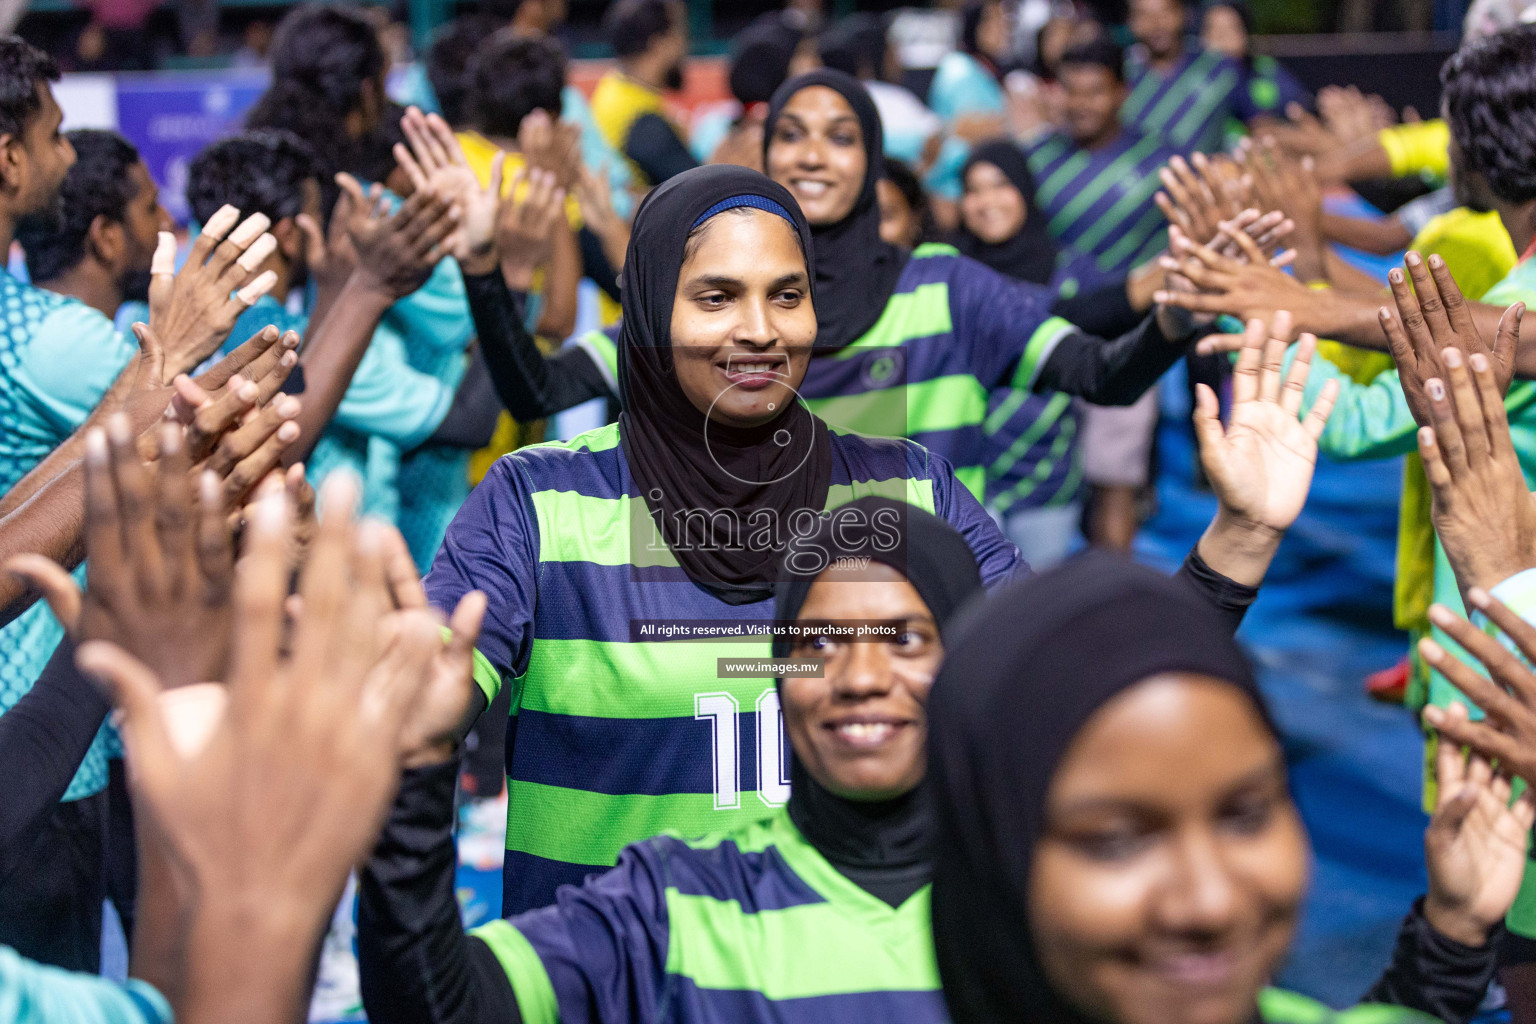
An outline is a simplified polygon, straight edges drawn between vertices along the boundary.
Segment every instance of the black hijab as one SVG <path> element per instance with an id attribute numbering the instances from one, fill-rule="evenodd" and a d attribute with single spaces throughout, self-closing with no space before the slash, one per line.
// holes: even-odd
<path id="1" fill-rule="evenodd" d="M 1049 282 L 1056 264 L 1058 245 L 1049 233 L 1046 217 L 1036 204 L 1036 186 L 1025 155 L 1013 142 L 998 138 L 974 148 L 962 168 L 960 178 L 963 188 L 970 170 L 978 163 L 989 163 L 996 166 L 1022 196 L 1026 215 L 1024 223 L 1018 233 L 997 245 L 986 243 L 962 224 L 957 233 L 956 246 L 961 253 L 1013 278 L 1043 285 Z"/>
<path id="2" fill-rule="evenodd" d="M 809 229 L 790 193 L 756 171 L 721 164 L 690 170 L 651 190 L 636 213 L 622 278 L 623 317 L 619 340 L 620 434 L 626 461 L 661 535 L 690 579 L 728 604 L 743 604 L 770 598 L 781 551 L 769 548 L 754 551 L 747 522 L 753 513 L 767 511 L 786 531 L 805 509 L 818 514 L 825 506 L 831 471 L 830 435 L 825 425 L 797 401 L 789 402 L 775 419 L 755 428 L 735 428 L 712 422 L 690 402 L 677 380 L 670 331 L 674 298 L 688 236 L 695 226 L 729 208 L 747 206 L 783 216 L 794 229 L 804 250 L 810 246 Z M 774 443 L 776 437 L 790 437 L 789 444 Z"/>
<path id="3" fill-rule="evenodd" d="M 801 90 L 818 85 L 831 88 L 846 100 L 859 120 L 866 160 L 864 184 L 849 215 L 835 224 L 813 227 L 814 271 L 817 286 L 818 348 L 840 349 L 864 334 L 879 319 L 896 287 L 908 255 L 903 249 L 880 240 L 876 186 L 883 169 L 882 133 L 878 110 L 860 81 L 842 72 L 824 68 L 791 78 L 773 94 L 764 128 L 764 166 L 777 122 L 786 104 Z"/>
<path id="4" fill-rule="evenodd" d="M 960 619 L 929 705 L 929 779 L 937 815 L 933 915 L 936 952 L 950 1015 L 955 1024 L 988 1024 L 1025 1019 L 1051 1024 L 1084 1020 L 1053 992 L 1038 962 L 1029 926 L 1028 885 L 1034 849 L 1043 831 L 1048 786 L 1069 745 L 1097 710 L 1135 683 L 1164 671 L 1190 671 L 1226 681 L 1246 694 L 1270 724 L 1248 662 L 1220 618 L 1193 600 L 1181 583 L 1115 555 L 1092 551 L 1052 571 L 1011 586 Z"/>
<path id="5" fill-rule="evenodd" d="M 923 600 L 943 633 L 964 603 L 984 590 L 974 556 L 964 538 L 948 523 L 918 508 L 883 497 L 866 497 L 841 507 L 819 521 L 817 530 L 786 552 L 786 570 L 775 591 L 775 619 L 785 623 L 798 617 L 813 583 L 827 565 L 842 557 L 869 558 L 901 572 Z M 856 801 L 837 796 L 819 785 L 794 757 L 788 814 L 804 837 L 846 877 L 892 906 L 899 906 L 931 879 L 931 812 L 924 786 L 887 801 Z M 788 657 L 792 644 L 789 639 L 774 639 L 773 657 Z"/>

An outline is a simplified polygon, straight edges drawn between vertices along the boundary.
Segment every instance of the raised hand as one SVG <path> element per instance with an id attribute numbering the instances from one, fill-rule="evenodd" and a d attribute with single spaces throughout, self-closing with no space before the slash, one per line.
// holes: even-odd
<path id="1" fill-rule="evenodd" d="M 196 499 L 181 429 L 170 422 L 159 427 L 160 453 L 155 465 L 141 463 L 125 416 L 111 418 L 106 430 L 93 429 L 86 438 L 85 472 L 86 538 L 89 580 L 83 595 L 67 571 L 40 555 L 20 555 L 6 567 L 42 592 L 66 631 L 78 641 L 110 641 L 152 669 L 168 689 L 222 677 L 230 627 L 227 602 L 234 575 L 231 542 L 217 481 L 206 475 Z"/>
<path id="2" fill-rule="evenodd" d="M 575 192 L 584 223 L 601 241 L 605 257 L 616 272 L 622 270 L 630 235 L 629 225 L 619 217 L 612 204 L 612 195 L 606 173 L 595 171 L 582 165 L 579 172 Z"/>
<path id="3" fill-rule="evenodd" d="M 474 652 L 486 606 L 485 594 L 474 590 L 461 598 L 448 625 L 449 636 L 432 658 L 428 681 L 416 709 L 401 734 L 401 749 L 404 766 L 410 768 L 445 762 L 456 756 L 457 747 L 467 726 L 476 684 L 472 676 Z M 402 536 L 392 528 L 387 530 L 385 545 L 385 573 L 397 614 L 429 615 L 440 624 L 442 617 L 428 607 L 426 595 L 408 548 Z"/>
<path id="4" fill-rule="evenodd" d="M 499 209 L 496 230 L 496 249 L 504 275 L 510 287 L 525 291 L 531 289 L 534 272 L 548 261 L 553 243 L 553 232 L 564 213 L 565 189 L 558 185 L 554 172 L 534 168 L 525 172 L 527 186 L 521 199 L 515 199 L 522 177 L 514 182 L 510 195 Z"/>
<path id="5" fill-rule="evenodd" d="M 1425 834 L 1424 844 L 1429 885 L 1424 904 L 1424 916 L 1438 932 L 1467 946 L 1483 946 L 1491 930 L 1504 920 L 1519 891 L 1525 870 L 1527 841 L 1536 815 L 1536 795 L 1529 787 L 1511 804 L 1512 783 L 1506 771 L 1496 771 L 1487 756 L 1475 750 L 1464 753 L 1462 746 L 1443 735 L 1436 748 L 1437 805 Z M 1464 705 L 1456 705 L 1446 714 L 1464 722 L 1467 714 Z"/>
<path id="6" fill-rule="evenodd" d="M 1316 339 L 1303 334 L 1290 370 L 1282 372 L 1290 325 L 1289 313 L 1281 313 L 1271 326 L 1258 319 L 1247 322 L 1244 343 L 1232 377 L 1233 402 L 1227 426 L 1222 428 L 1217 397 L 1207 385 L 1197 385 L 1194 425 L 1199 442 L 1201 463 L 1220 502 L 1221 515 L 1258 531 L 1277 534 L 1289 528 L 1304 507 L 1316 463 L 1317 445 L 1338 393 L 1337 381 L 1329 381 L 1310 410 L 1303 418 L 1300 411 Z"/>
<path id="7" fill-rule="evenodd" d="M 1432 424 L 1433 416 L 1424 390 L 1430 378 L 1447 379 L 1444 351 L 1454 346 L 1465 359 L 1480 354 L 1490 361 L 1499 395 L 1506 393 L 1514 373 L 1522 303 L 1505 310 L 1491 348 L 1484 340 L 1459 289 L 1441 257 L 1432 254 L 1427 261 L 1411 250 L 1404 256 L 1408 275 L 1395 267 L 1388 275 L 1397 311 L 1395 318 L 1387 307 L 1381 307 L 1377 314 L 1397 368 L 1404 394 L 1416 422 L 1423 426 Z"/>
<path id="8" fill-rule="evenodd" d="M 347 231 L 358 260 L 351 279 L 376 292 L 399 300 L 424 284 L 439 260 L 453 251 L 457 243 L 453 237 L 461 216 L 453 201 L 428 189 L 416 190 L 392 215 L 384 216 L 377 196 L 367 197 L 358 181 L 350 175 L 339 174 L 336 180 L 349 199 Z"/>
<path id="9" fill-rule="evenodd" d="M 518 132 L 518 147 L 530 168 L 549 172 L 554 175 L 556 183 L 562 190 L 569 191 L 575 188 L 580 167 L 580 125 L 554 119 L 545 110 L 534 110 L 524 118 Z"/>
<path id="10" fill-rule="evenodd" d="M 1201 244 L 1210 242 L 1216 237 L 1222 222 L 1234 218 L 1249 205 L 1241 187 L 1235 187 L 1231 177 L 1217 169 L 1217 161 L 1196 153 L 1192 158 L 1193 166 L 1182 157 L 1176 156 L 1158 172 L 1163 189 L 1154 195 L 1154 201 L 1172 226 L 1180 228 L 1186 236 Z"/>
<path id="11" fill-rule="evenodd" d="M 227 678 L 227 708 L 207 708 L 198 738 L 181 737 L 167 725 L 158 674 L 116 644 L 87 643 L 77 657 L 82 668 L 104 681 L 121 711 L 135 810 L 198 896 L 189 908 L 184 948 L 195 949 L 176 1008 L 179 1020 L 221 1020 L 247 1013 L 266 1019 L 295 1019 L 306 998 L 310 958 L 349 870 L 368 853 L 399 781 L 399 736 L 425 682 L 427 663 L 442 643 L 432 622 L 417 616 L 379 626 L 389 607 L 377 530 L 353 525 L 356 483 L 342 479 L 326 489 L 324 518 L 300 586 L 304 609 L 287 644 L 283 605 L 291 574 L 286 555 L 292 513 L 281 487 L 265 496 L 247 532 L 229 614 L 235 624 Z M 153 888 L 142 897 L 153 904 L 178 898 Z"/>
<path id="12" fill-rule="evenodd" d="M 499 151 L 493 159 L 489 183 L 482 185 L 468 163 L 460 143 L 446 122 L 439 115 L 425 115 L 415 107 L 410 107 L 400 123 L 410 145 L 395 144 L 394 152 L 397 162 L 406 172 L 416 191 L 431 190 L 447 198 L 457 206 L 461 216 L 454 254 L 460 261 L 494 261 L 495 231 L 498 211 L 503 198 L 505 154 Z"/>
<path id="13" fill-rule="evenodd" d="M 1511 436 L 1501 390 L 1488 358 L 1479 352 L 1465 361 L 1459 349 L 1447 348 L 1440 353 L 1446 376 L 1427 379 L 1417 400 L 1427 405 L 1431 425 L 1419 428 L 1419 450 L 1431 489 L 1431 518 L 1461 589 L 1488 588 L 1527 568 L 1536 567 L 1536 498 L 1529 492 Z M 1505 313 L 1513 333 L 1518 334 L 1521 305 Z"/>
<path id="14" fill-rule="evenodd" d="M 149 297 L 150 323 L 164 348 L 160 384 L 168 384 L 175 375 L 190 371 L 218 349 L 242 313 L 277 282 L 271 271 L 257 275 L 258 268 L 276 248 L 276 239 L 266 232 L 270 220 L 258 213 L 237 224 L 241 214 L 233 207 L 225 206 L 209 218 L 179 273 L 174 268 L 175 240 L 168 232 L 162 232 L 153 259 Z"/>
<path id="15" fill-rule="evenodd" d="M 1438 603 L 1429 610 L 1430 621 L 1488 670 L 1487 678 L 1430 638 L 1421 639 L 1418 650 L 1428 663 L 1440 672 L 1486 715 L 1480 722 L 1471 720 L 1464 705 L 1457 703 L 1446 709 L 1429 704 L 1422 712 L 1425 722 L 1439 732 L 1441 746 L 1467 747 L 1529 783 L 1536 779 L 1536 678 L 1526 662 L 1496 638 Z M 1536 629 L 1480 587 L 1467 593 L 1468 605 L 1480 611 L 1510 640 L 1525 659 L 1536 658 Z"/>
<path id="16" fill-rule="evenodd" d="M 1191 283 L 1194 289 L 1166 289 L 1153 295 L 1156 302 L 1208 315 L 1229 314 L 1246 320 L 1272 321 L 1279 312 L 1304 307 L 1316 297 L 1310 289 L 1278 268 L 1285 262 L 1285 254 L 1270 259 L 1242 232 L 1229 232 L 1227 236 L 1244 254 L 1238 259 L 1177 235 L 1170 228 L 1171 268 Z M 1244 346 L 1243 336 L 1217 335 L 1202 339 L 1196 350 L 1201 354 L 1241 350 Z"/>

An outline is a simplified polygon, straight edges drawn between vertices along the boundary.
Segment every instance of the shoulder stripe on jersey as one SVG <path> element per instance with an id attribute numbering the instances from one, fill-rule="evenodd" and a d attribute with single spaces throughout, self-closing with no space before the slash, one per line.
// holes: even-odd
<path id="1" fill-rule="evenodd" d="M 999 512 L 1004 512 L 1016 504 L 1029 498 L 1038 487 L 1050 480 L 1063 460 L 1070 452 L 1077 430 L 1075 419 L 1068 419 L 1046 456 L 1040 459 L 1032 472 L 1018 481 L 1014 486 L 994 497 L 994 502 Z M 1077 480 L 1082 471 L 1081 460 L 1075 460 L 1056 492 L 1070 494 L 1075 492 Z"/>
<path id="2" fill-rule="evenodd" d="M 947 283 L 940 281 L 919 285 L 910 291 L 894 293 L 876 323 L 863 335 L 828 356 L 837 359 L 850 359 L 863 355 L 866 349 L 901 346 L 913 338 L 946 334 L 952 330 Z"/>
<path id="3" fill-rule="evenodd" d="M 1044 321 L 1033 333 L 1020 360 L 1011 384 L 1016 390 L 1031 391 L 1044 364 L 1064 337 L 1079 330 L 1076 326 L 1062 318 L 1053 316 Z"/>
<path id="4" fill-rule="evenodd" d="M 1219 75 L 1202 86 L 1199 91 L 1199 98 L 1169 132 L 1170 136 L 1182 144 L 1192 140 L 1197 132 L 1206 122 L 1218 104 L 1226 100 L 1235 82 L 1235 73 L 1230 69 L 1223 69 Z"/>
<path id="5" fill-rule="evenodd" d="M 525 1024 L 559 1024 L 559 1008 L 553 985 L 541 960 L 527 939 L 509 921 L 498 919 L 471 931 L 471 935 L 487 945 L 501 965 L 513 989 L 521 1018 Z"/>
<path id="6" fill-rule="evenodd" d="M 575 344 L 586 352 L 592 359 L 610 390 L 616 397 L 619 393 L 617 347 L 604 331 L 589 331 L 576 339 Z"/>

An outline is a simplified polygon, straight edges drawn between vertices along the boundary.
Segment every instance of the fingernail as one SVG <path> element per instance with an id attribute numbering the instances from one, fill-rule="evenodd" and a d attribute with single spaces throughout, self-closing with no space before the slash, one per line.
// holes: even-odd
<path id="1" fill-rule="evenodd" d="M 1426 705 L 1423 711 L 1423 716 L 1425 721 L 1432 725 L 1437 726 L 1441 725 L 1445 722 L 1446 718 L 1445 712 L 1437 706 L 1433 705 Z"/>
<path id="2" fill-rule="evenodd" d="M 1420 445 L 1427 448 L 1434 446 L 1434 433 L 1432 428 L 1428 427 L 1420 427 L 1417 432 L 1417 438 Z"/>
<path id="3" fill-rule="evenodd" d="M 1392 318 L 1392 315 L 1389 309 L 1385 307 L 1381 307 L 1378 311 L 1378 315 L 1381 320 L 1385 322 L 1390 322 Z"/>
<path id="4" fill-rule="evenodd" d="M 114 445 L 121 446 L 128 444 L 131 438 L 130 424 L 125 414 L 115 412 L 107 421 L 108 436 Z"/>
<path id="5" fill-rule="evenodd" d="M 255 402 L 259 395 L 259 388 L 253 383 L 243 383 L 236 391 L 237 397 L 244 402 Z"/>
<path id="6" fill-rule="evenodd" d="M 1426 391 L 1434 402 L 1444 401 L 1445 393 L 1444 386 L 1438 378 L 1430 378 L 1425 385 Z"/>
<path id="7" fill-rule="evenodd" d="M 284 396 L 278 400 L 276 409 L 279 415 L 286 419 L 290 419 L 297 415 L 300 409 L 300 405 L 299 401 L 291 396 Z"/>
<path id="8" fill-rule="evenodd" d="M 259 496 L 253 520 L 258 527 L 266 531 L 273 532 L 281 531 L 285 527 L 286 511 L 284 492 L 280 489 L 265 492 Z"/>
<path id="9" fill-rule="evenodd" d="M 285 443 L 290 443 L 298 438 L 300 433 L 300 429 L 298 425 L 290 420 L 282 424 L 277 431 L 277 438 Z"/>
<path id="10" fill-rule="evenodd" d="M 1389 280 L 1393 283 L 1402 283 L 1403 279 L 1403 273 L 1401 270 L 1394 268 L 1389 273 Z"/>
<path id="11" fill-rule="evenodd" d="M 1428 263 L 1431 268 L 1438 269 L 1444 266 L 1442 258 L 1437 254 L 1432 254 L 1428 259 Z"/>
<path id="12" fill-rule="evenodd" d="M 1416 267 L 1420 265 L 1421 261 L 1419 253 L 1410 251 L 1405 258 L 1405 262 L 1411 267 Z"/>
<path id="13" fill-rule="evenodd" d="M 108 451 L 107 436 L 101 428 L 93 428 L 87 432 L 85 440 L 86 457 L 90 461 L 99 465 L 103 465 L 107 462 Z"/>
<path id="14" fill-rule="evenodd" d="M 1444 649 L 1437 643 L 1431 639 L 1425 638 L 1420 641 L 1419 647 L 1421 655 L 1431 662 L 1437 662 L 1443 659 L 1445 655 Z"/>
<path id="15" fill-rule="evenodd" d="M 1469 364 L 1473 370 L 1479 373 L 1487 372 L 1488 364 L 1486 357 L 1480 353 L 1473 353 L 1469 359 Z"/>
<path id="16" fill-rule="evenodd" d="M 1428 611 L 1428 618 L 1435 624 L 1443 627 L 1452 624 L 1457 617 L 1449 609 L 1442 605 L 1433 604 Z M 1431 639 L 1430 643 L 1435 643 Z"/>
<path id="17" fill-rule="evenodd" d="M 218 505 L 221 501 L 221 485 L 217 474 L 210 470 L 204 470 L 200 476 L 199 485 L 202 502 L 206 505 Z"/>
<path id="18" fill-rule="evenodd" d="M 298 355 L 291 351 L 284 354 L 280 359 L 280 364 L 284 367 L 292 367 L 298 362 Z"/>
<path id="19" fill-rule="evenodd" d="M 1459 350 L 1452 348 L 1448 348 L 1442 351 L 1442 357 L 1447 367 L 1454 368 L 1460 368 L 1462 365 L 1462 358 Z"/>
<path id="20" fill-rule="evenodd" d="M 1470 603 L 1480 610 L 1486 609 L 1491 605 L 1492 599 L 1490 593 L 1482 588 L 1478 587 L 1474 587 L 1469 589 L 1467 596 Z"/>

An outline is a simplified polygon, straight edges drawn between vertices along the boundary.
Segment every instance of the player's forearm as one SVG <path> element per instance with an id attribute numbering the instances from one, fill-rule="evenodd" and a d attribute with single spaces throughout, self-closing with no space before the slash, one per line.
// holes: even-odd
<path id="1" fill-rule="evenodd" d="M 1335 155 L 1323 154 L 1317 162 L 1318 179 L 1325 185 L 1388 178 L 1393 176 L 1390 156 L 1375 137 L 1368 137 L 1350 145 Z"/>
<path id="2" fill-rule="evenodd" d="M 1379 298 L 1363 296 L 1336 289 L 1314 291 L 1305 302 L 1294 303 L 1298 308 L 1291 309 L 1297 331 L 1311 333 L 1322 339 L 1332 339 L 1362 348 L 1388 352 L 1387 338 L 1381 329 L 1377 313 L 1382 303 Z"/>
<path id="3" fill-rule="evenodd" d="M 84 477 L 82 462 L 78 461 L 46 484 L 21 506 L 0 520 L 0 566 L 19 554 L 38 553 L 69 569 L 76 567 L 84 559 L 83 528 Z M 0 626 L 9 623 L 29 608 L 39 597 L 9 573 L 0 574 Z"/>
<path id="4" fill-rule="evenodd" d="M 300 440 L 284 453 L 285 463 L 290 465 L 308 457 L 319 437 L 334 416 L 384 314 L 393 303 L 393 297 L 367 285 L 354 275 L 342 290 L 332 307 L 307 341 L 301 361 L 304 371 L 305 386 L 297 422 L 301 431 Z"/>
<path id="5" fill-rule="evenodd" d="M 1336 290 L 1377 301 L 1385 298 L 1380 281 L 1355 267 L 1330 249 L 1327 254 L 1327 279 Z"/>
<path id="6" fill-rule="evenodd" d="M 301 908 L 285 905 L 280 893 L 262 892 L 256 887 L 231 891 L 221 885 L 200 884 L 187 943 L 185 989 L 175 1004 L 177 1024 L 226 1024 L 232 1020 L 248 1024 L 293 1024 L 306 1018 L 313 960 L 328 918 L 328 908 Z"/>
<path id="7" fill-rule="evenodd" d="M 541 336 L 563 340 L 575 331 L 577 311 L 577 291 L 581 270 L 581 258 L 575 235 L 566 225 L 557 225 L 553 247 L 545 278 L 543 294 L 544 302 L 537 330 Z"/>
<path id="8" fill-rule="evenodd" d="M 1330 240 L 1363 251 L 1379 255 L 1389 255 L 1402 249 L 1408 245 L 1412 237 L 1405 227 L 1394 218 L 1370 220 L 1325 213 L 1323 217 L 1323 234 Z"/>

